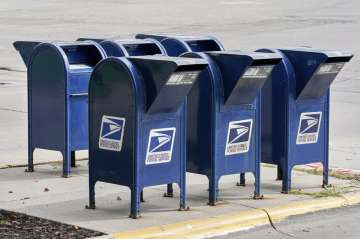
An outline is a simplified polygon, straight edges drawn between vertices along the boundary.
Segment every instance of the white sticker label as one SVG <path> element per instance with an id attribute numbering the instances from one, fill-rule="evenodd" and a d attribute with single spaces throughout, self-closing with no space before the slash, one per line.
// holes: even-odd
<path id="1" fill-rule="evenodd" d="M 340 72 L 340 71 L 343 67 L 345 63 L 325 63 L 320 66 L 317 72 L 319 74 L 336 74 Z"/>
<path id="2" fill-rule="evenodd" d="M 300 115 L 299 125 L 298 130 L 296 142 L 296 144 L 310 144 L 317 143 L 320 128 L 322 112 L 305 112 Z"/>
<path id="3" fill-rule="evenodd" d="M 125 118 L 104 115 L 102 118 L 100 134 L 99 141 L 99 148 L 102 149 L 116 151 L 121 151 L 122 147 L 125 123 Z"/>
<path id="4" fill-rule="evenodd" d="M 250 142 L 251 138 L 252 126 L 252 119 L 248 119 L 248 120 L 237 121 L 233 121 L 229 122 L 227 137 L 225 151 L 225 155 L 232 155 L 236 154 L 245 153 L 249 151 Z"/>
<path id="5" fill-rule="evenodd" d="M 198 71 L 187 71 L 183 72 L 176 72 L 171 75 L 166 84 L 167 85 L 183 85 L 192 84 L 198 76 L 200 72 Z"/>
<path id="6" fill-rule="evenodd" d="M 146 157 L 145 164 L 147 165 L 171 162 L 174 141 L 176 129 L 173 126 L 172 128 L 168 128 L 152 129 L 150 132 L 148 142 Z"/>
<path id="7" fill-rule="evenodd" d="M 261 66 L 255 66 L 247 68 L 247 69 L 243 75 L 244 78 L 267 78 L 270 74 L 271 73 L 273 68 L 274 68 L 274 65 L 265 65 Z"/>

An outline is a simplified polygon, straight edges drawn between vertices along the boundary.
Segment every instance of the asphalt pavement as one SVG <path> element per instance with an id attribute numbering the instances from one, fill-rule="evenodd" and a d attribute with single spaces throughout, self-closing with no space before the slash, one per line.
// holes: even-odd
<path id="1" fill-rule="evenodd" d="M 249 239 L 257 239 L 261 238 L 272 239 L 320 239 L 318 238 L 335 239 L 345 238 L 348 239 L 356 239 L 360 238 L 360 229 L 359 225 L 360 219 L 360 206 L 353 207 L 350 207 L 319 212 L 302 216 L 292 217 L 280 223 L 277 223 L 272 226 L 265 226 L 254 229 L 248 232 L 244 231 L 219 237 L 214 237 L 214 239 L 240 239 L 244 238 Z"/>

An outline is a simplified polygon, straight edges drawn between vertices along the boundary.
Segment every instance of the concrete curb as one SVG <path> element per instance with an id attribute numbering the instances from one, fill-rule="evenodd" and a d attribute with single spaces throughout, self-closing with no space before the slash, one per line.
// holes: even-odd
<path id="1" fill-rule="evenodd" d="M 360 204 L 360 192 L 346 193 L 338 197 L 329 197 L 310 199 L 302 201 L 292 202 L 291 203 L 275 207 L 254 209 L 237 213 L 225 214 L 212 217 L 185 221 L 172 224 L 150 227 L 137 230 L 121 232 L 110 235 L 116 239 L 155 239 L 170 239 L 183 238 L 181 239 L 205 238 L 223 235 L 252 228 L 256 226 L 269 225 L 273 222 L 277 222 L 293 216 L 346 206 Z"/>

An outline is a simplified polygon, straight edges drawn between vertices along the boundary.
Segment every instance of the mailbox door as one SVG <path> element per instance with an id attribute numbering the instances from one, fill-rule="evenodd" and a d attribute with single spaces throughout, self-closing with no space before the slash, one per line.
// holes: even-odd
<path id="1" fill-rule="evenodd" d="M 89 163 L 90 173 L 95 179 L 107 182 L 130 186 L 133 182 L 135 159 L 135 127 L 136 129 L 135 93 L 131 77 L 128 72 L 128 68 L 124 66 L 123 62 L 116 58 L 112 59 L 109 58 L 98 65 L 94 71 L 90 83 L 89 94 L 89 123 L 90 132 L 89 136 L 90 142 Z"/>
<path id="2" fill-rule="evenodd" d="M 59 150 L 63 150 L 63 146 L 66 139 L 65 124 L 65 114 L 66 110 L 65 93 L 66 71 L 65 62 L 55 47 L 49 44 L 41 44 L 34 49 L 34 51 L 29 60 L 28 79 L 28 88 L 29 120 L 29 137 L 31 137 L 32 144 L 31 147 L 40 147 L 46 149 Z"/>
<path id="3" fill-rule="evenodd" d="M 236 107 L 231 108 L 219 115 L 219 120 L 217 123 L 217 128 L 216 132 L 217 138 L 216 154 L 217 164 L 217 170 L 223 174 L 231 174 L 243 171 L 255 171 L 255 123 L 255 111 L 251 109 L 247 109 Z"/>
<path id="4" fill-rule="evenodd" d="M 142 121 L 141 134 L 140 133 L 141 140 L 141 144 L 140 148 L 143 149 L 140 155 L 139 169 L 140 183 L 142 187 L 165 184 L 175 182 L 179 183 L 183 162 L 181 162 L 181 143 L 180 145 L 182 135 L 179 118 L 180 115 L 177 113 L 172 115 L 166 114 L 161 114 L 149 116 L 152 120 L 148 118 Z"/>
<path id="5" fill-rule="evenodd" d="M 77 150 L 88 149 L 88 97 L 87 93 L 85 94 L 74 94 L 70 95 L 69 99 L 70 117 L 70 146 L 71 150 Z"/>
<path id="6" fill-rule="evenodd" d="M 295 112 L 294 119 L 289 119 L 293 122 L 289 124 L 291 125 L 290 140 L 293 147 L 294 153 L 291 164 L 293 165 L 298 164 L 304 164 L 316 162 L 322 162 L 324 158 L 325 154 L 325 144 L 327 144 L 324 139 L 325 130 L 324 125 L 325 125 L 324 121 L 326 116 L 324 115 L 325 105 L 321 103 L 316 104 L 316 102 L 306 102 L 308 103 L 297 104 Z"/>

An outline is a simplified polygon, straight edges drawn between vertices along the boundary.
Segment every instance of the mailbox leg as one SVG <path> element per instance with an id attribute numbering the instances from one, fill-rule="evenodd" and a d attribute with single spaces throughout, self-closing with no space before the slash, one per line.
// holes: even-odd
<path id="1" fill-rule="evenodd" d="M 253 199 L 263 199 L 263 195 L 261 195 L 260 182 L 260 170 L 257 169 L 254 173 L 255 182 L 254 185 L 255 187 Z"/>
<path id="2" fill-rule="evenodd" d="M 329 174 L 328 176 L 329 167 L 328 160 L 324 160 L 323 165 L 323 183 L 322 187 L 325 188 L 329 185 Z"/>
<path id="3" fill-rule="evenodd" d="M 167 184 L 167 191 L 168 192 L 164 193 L 164 197 L 173 197 L 173 186 L 170 182 L 170 184 Z"/>
<path id="4" fill-rule="evenodd" d="M 96 208 L 95 203 L 95 184 L 97 183 L 89 180 L 89 205 L 85 207 L 87 208 L 85 209 L 94 209 Z"/>
<path id="5" fill-rule="evenodd" d="M 138 189 L 140 188 L 136 186 L 131 189 L 131 209 L 129 218 L 136 219 L 140 217 L 140 202 L 141 192 L 142 190 Z"/>
<path id="6" fill-rule="evenodd" d="M 261 168 L 260 170 L 261 164 L 261 156 L 262 158 L 261 149 L 261 127 L 262 129 L 261 122 L 261 96 L 259 92 L 256 102 L 257 104 L 257 108 L 255 122 L 257 122 L 255 128 L 255 142 L 256 146 L 255 157 L 255 169 L 253 173 L 254 174 L 255 182 L 254 199 L 261 199 L 263 198 L 261 194 L 260 193 L 260 174 Z"/>
<path id="7" fill-rule="evenodd" d="M 208 205 L 213 206 L 215 206 L 217 204 L 218 200 L 218 178 L 213 178 L 209 180 L 209 200 Z"/>
<path id="8" fill-rule="evenodd" d="M 329 168 L 329 99 L 330 93 L 328 89 L 326 97 L 326 102 L 324 114 L 324 151 L 323 168 L 323 185 L 322 185 L 324 188 L 328 186 L 329 182 L 329 174 L 328 176 Z"/>
<path id="9" fill-rule="evenodd" d="M 34 172 L 33 158 L 34 148 L 30 146 L 29 145 L 28 152 L 28 167 L 26 171 L 27 172 Z"/>
<path id="10" fill-rule="evenodd" d="M 246 186 L 246 182 L 245 173 L 240 173 L 240 182 L 239 182 L 235 185 L 240 186 L 241 186 L 245 187 Z"/>
<path id="11" fill-rule="evenodd" d="M 283 178 L 282 167 L 279 165 L 277 165 L 277 179 L 275 180 L 282 180 Z"/>
<path id="12" fill-rule="evenodd" d="M 189 210 L 189 207 L 186 206 L 186 189 L 185 182 L 181 182 L 179 186 L 180 188 L 180 205 L 179 210 L 181 211 L 185 211 Z"/>
<path id="13" fill-rule="evenodd" d="M 291 189 L 291 174 L 292 168 L 290 165 L 287 167 L 282 168 L 286 170 L 283 171 L 282 190 L 282 193 L 287 194 L 288 194 Z"/>
<path id="14" fill-rule="evenodd" d="M 76 167 L 75 155 L 75 151 L 71 151 L 71 167 Z"/>
<path id="15" fill-rule="evenodd" d="M 69 150 L 64 150 L 63 155 L 63 177 L 65 178 L 69 177 L 70 173 L 70 167 L 71 155 L 71 151 Z"/>

